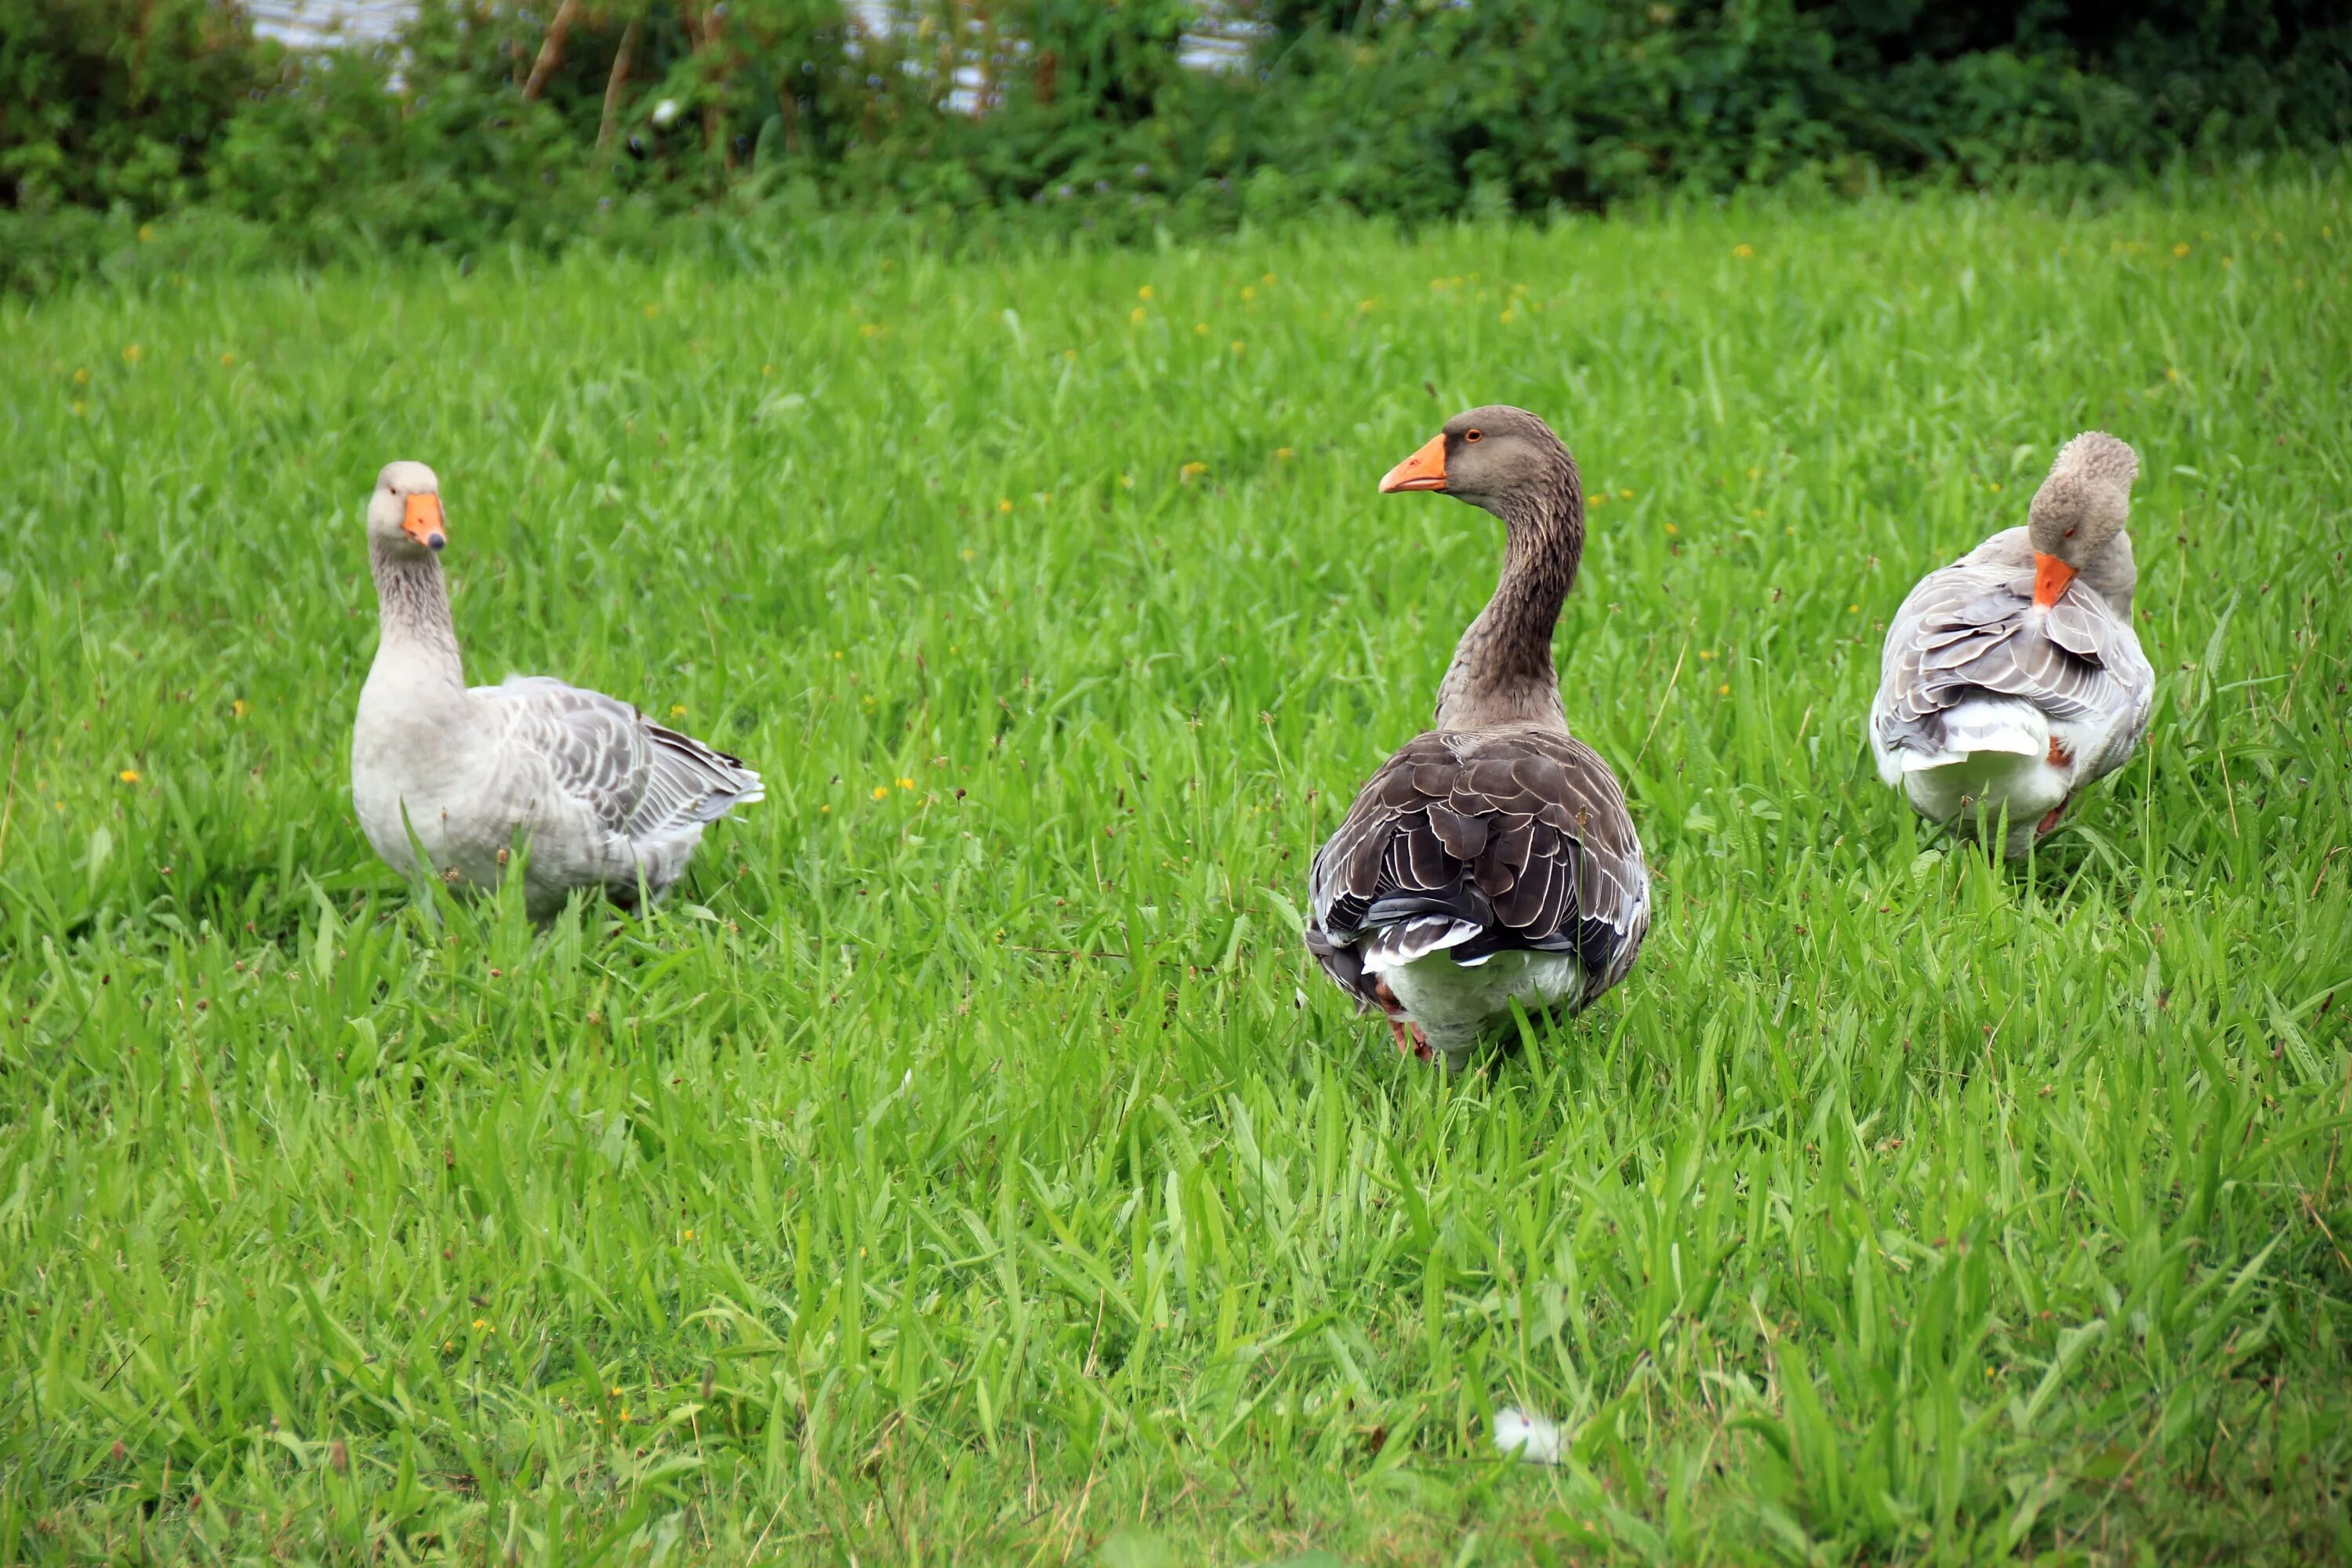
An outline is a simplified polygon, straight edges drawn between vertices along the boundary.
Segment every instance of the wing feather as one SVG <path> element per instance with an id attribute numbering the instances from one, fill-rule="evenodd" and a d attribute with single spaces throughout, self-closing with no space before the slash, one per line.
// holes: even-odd
<path id="1" fill-rule="evenodd" d="M 1889 626 L 1882 656 L 1882 681 L 1871 715 L 1874 740 L 1884 753 L 1910 750 L 1936 756 L 1949 749 L 1942 715 L 1974 696 L 2020 698 L 2060 722 L 2095 721 L 2116 737 L 2106 756 L 2083 760 L 2090 778 L 2118 766 L 2137 745 L 2152 698 L 2153 675 L 2131 627 L 2095 591 L 2077 580 L 2046 613 L 2032 610 L 2031 580 L 1996 552 L 1999 537 L 1970 557 L 1927 574 L 1906 597 Z"/>
<path id="2" fill-rule="evenodd" d="M 1310 867 L 1308 948 L 1336 983 L 1367 1006 L 1377 1005 L 1372 979 L 1363 972 L 1360 945 L 1388 928 L 1430 920 L 1395 939 L 1416 947 L 1444 945 L 1465 964 L 1512 950 L 1577 953 L 1586 973 L 1585 1003 L 1619 983 L 1631 969 L 1649 923 L 1649 881 L 1634 826 L 1617 779 L 1591 749 L 1563 731 L 1516 730 L 1487 731 L 1433 731 L 1415 738 L 1374 773 Z"/>
<path id="3" fill-rule="evenodd" d="M 545 677 L 510 677 L 499 686 L 477 689 L 478 694 L 495 701 L 507 717 L 509 743 L 535 756 L 562 792 L 586 808 L 594 821 L 608 831 L 642 844 L 716 819 L 736 805 L 762 799 L 760 776 L 736 759 L 679 732 L 651 722 L 633 707 L 607 696 Z"/>

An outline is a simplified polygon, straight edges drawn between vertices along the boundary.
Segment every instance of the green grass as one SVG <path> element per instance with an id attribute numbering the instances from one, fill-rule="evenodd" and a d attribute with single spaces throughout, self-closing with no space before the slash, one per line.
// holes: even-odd
<path id="1" fill-rule="evenodd" d="M 2352 1487 L 2352 993 L 2349 176 L 2337 171 L 2153 191 L 2098 213 L 1987 199 L 1747 208 L 1397 240 L 1345 226 L 1200 248 L 948 264 L 917 252 L 793 250 L 181 281 L 0 304 L 0 668 L 10 671 L 0 897 L 0 1560 L 130 1558 L 1260 1563 L 1321 1549 L 1348 1563 L 2342 1561 Z M 1454 637 L 1493 583 L 1499 531 L 1480 511 L 1373 485 L 1456 408 L 1497 399 L 1553 417 L 1602 493 L 1559 640 L 1570 721 L 1625 777 L 1656 876 L 1655 924 L 1635 975 L 1591 1014 L 1455 1082 L 1414 1068 L 1313 973 L 1295 929 L 1307 858 L 1377 760 L 1423 724 Z M 580 909 L 536 935 L 513 901 L 420 911 L 348 819 L 347 737 L 375 633 L 359 512 L 391 457 L 438 466 L 470 670 L 553 672 L 623 695 L 755 762 L 770 791 L 650 921 Z M 1917 823 L 1874 779 L 1861 738 L 1883 621 L 1917 574 L 2017 521 L 2057 441 L 2095 425 L 2138 446 L 2142 631 L 2161 674 L 2150 743 L 2027 868 L 1994 867 Z M 1559 1468 L 1498 1460 L 1484 1430 L 1507 1403 L 1568 1424 Z"/>

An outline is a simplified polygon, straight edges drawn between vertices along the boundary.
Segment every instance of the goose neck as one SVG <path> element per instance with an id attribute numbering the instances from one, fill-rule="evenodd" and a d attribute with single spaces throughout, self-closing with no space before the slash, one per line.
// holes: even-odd
<path id="1" fill-rule="evenodd" d="M 2079 574 L 2084 583 L 2100 595 L 2121 617 L 2129 622 L 2137 581 L 2136 562 L 2128 534 L 2120 531 L 2082 564 Z"/>
<path id="2" fill-rule="evenodd" d="M 436 558 L 401 552 L 380 543 L 371 543 L 372 572 L 379 597 L 380 642 L 377 666 L 397 663 L 422 679 L 443 679 L 462 689 L 462 668 L 444 574 Z"/>
<path id="3" fill-rule="evenodd" d="M 1436 718 L 1440 729 L 1468 729 L 1525 723 L 1565 731 L 1565 716 L 1550 646 L 1557 621 L 1580 564 L 1584 534 L 1581 488 L 1573 461 L 1563 450 L 1553 483 L 1501 498 L 1491 507 L 1504 519 L 1507 536 L 1505 563 L 1494 595 L 1462 638 L 1440 690 Z"/>

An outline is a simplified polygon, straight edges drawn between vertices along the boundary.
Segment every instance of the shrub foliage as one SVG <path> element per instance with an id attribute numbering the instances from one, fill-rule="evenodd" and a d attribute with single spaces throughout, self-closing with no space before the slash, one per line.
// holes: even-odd
<path id="1" fill-rule="evenodd" d="M 831 0 L 423 0 L 397 40 L 301 53 L 257 37 L 238 0 L 0 0 L 0 268 L 40 271 L 38 254 L 198 204 L 315 249 L 354 233 L 389 243 L 551 242 L 612 226 L 614 204 L 655 214 L 727 200 L 966 216 L 989 211 L 1047 228 L 1212 227 L 1331 206 L 1417 221 L 1470 213 L 1591 206 L 1661 190 L 1813 179 L 1848 187 L 1890 178 L 1997 182 L 2021 166 L 2063 162 L 2127 169 L 2341 142 L 2352 130 L 2352 24 L 2324 0 L 2226 5 L 2170 0 L 2128 9 L 2037 0 L 1939 7 L 1916 0 L 1231 0 L 1210 17 L 1192 0 L 898 0 L 893 26 Z M 1185 35 L 1217 21 L 1254 24 L 1244 68 L 1218 74 L 1182 63 Z"/>

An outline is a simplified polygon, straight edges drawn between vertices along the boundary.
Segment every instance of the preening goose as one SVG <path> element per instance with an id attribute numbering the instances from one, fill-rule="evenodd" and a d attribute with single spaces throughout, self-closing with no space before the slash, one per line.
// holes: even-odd
<path id="1" fill-rule="evenodd" d="M 575 889 L 599 889 L 625 906 L 663 892 L 680 877 L 707 825 L 737 805 L 762 799 L 760 777 L 734 758 L 646 720 L 629 704 L 548 678 L 510 676 L 500 686 L 467 688 L 438 555 L 448 536 L 435 473 L 418 462 L 394 462 L 383 468 L 366 512 L 371 561 L 380 604 L 380 647 L 359 700 L 352 751 L 353 801 L 362 828 L 379 855 L 398 871 L 415 873 L 411 835 L 436 873 L 455 887 L 488 888 L 499 882 L 512 846 L 528 842 L 526 902 L 534 919 L 549 918 Z"/>
<path id="2" fill-rule="evenodd" d="M 1884 781 L 1902 789 L 1917 812 L 1940 823 L 2007 821 L 2006 854 L 2017 858 L 2056 826 L 2074 793 L 2126 763 L 2145 732 L 2155 679 L 2130 624 L 2136 571 L 2126 521 L 2138 459 L 2126 442 L 2095 430 L 2066 442 L 2032 502 L 2028 525 L 1998 533 L 1958 562 L 1926 575 L 1905 600 L 1888 630 L 1869 737 Z"/>
<path id="3" fill-rule="evenodd" d="M 1381 480 L 1381 491 L 1439 490 L 1497 514 L 1506 525 L 1506 563 L 1492 600 L 1464 635 L 1438 692 L 1434 728 L 1405 743 L 1370 779 L 1311 865 L 1307 945 L 1334 983 L 1363 1007 L 1386 1015 L 1400 1048 L 1457 1066 L 1480 1038 L 1508 1026 L 1513 1001 L 1530 1013 L 1579 1010 L 1629 973 L 1649 924 L 1649 880 L 1620 784 L 1597 754 L 1570 733 L 1551 656 L 1552 631 L 1581 557 L 1583 498 L 1573 456 L 1539 417 L 1499 405 L 1463 413 Z"/>

